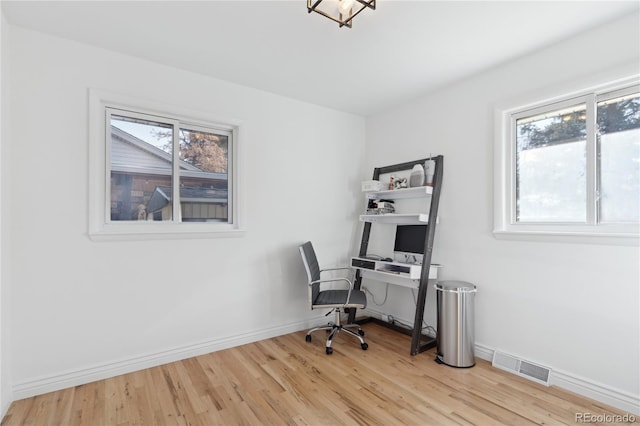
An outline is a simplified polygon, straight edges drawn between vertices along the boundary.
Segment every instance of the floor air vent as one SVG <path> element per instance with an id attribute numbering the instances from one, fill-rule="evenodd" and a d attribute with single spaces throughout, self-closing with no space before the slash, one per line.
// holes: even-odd
<path id="1" fill-rule="evenodd" d="M 551 371 L 549 368 L 543 367 L 504 353 L 494 351 L 492 363 L 493 366 L 516 374 L 523 377 L 545 385 L 549 386 L 550 375 Z"/>

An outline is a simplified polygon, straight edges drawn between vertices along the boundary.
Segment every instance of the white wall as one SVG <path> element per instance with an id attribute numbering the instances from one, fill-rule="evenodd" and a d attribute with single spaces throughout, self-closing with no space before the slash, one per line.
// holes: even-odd
<path id="1" fill-rule="evenodd" d="M 639 73 L 639 21 L 636 15 L 597 29 L 422 97 L 414 102 L 367 118 L 367 168 L 425 157 L 430 153 L 444 155 L 444 182 L 439 213 L 441 220 L 437 228 L 433 261 L 443 263 L 442 278 L 470 281 L 478 286 L 476 302 L 476 343 L 488 349 L 498 349 L 553 368 L 555 383 L 636 412 L 640 410 L 640 283 L 638 247 L 497 240 L 492 236 L 493 216 L 494 139 L 493 118 L 495 106 L 516 97 L 539 94 L 551 86 L 568 91 L 611 78 L 625 77 L 631 72 Z M 409 290 L 392 288 L 386 306 L 373 308 L 403 318 L 412 318 L 413 300 Z M 435 324 L 434 290 L 430 289 L 426 318 L 430 324 Z M 365 282 L 380 301 L 384 297 L 384 286 L 372 282 Z"/>
<path id="2" fill-rule="evenodd" d="M 8 53 L 9 39 L 9 27 L 3 15 L 0 15 L 0 418 L 4 415 L 13 399 L 13 395 L 11 387 L 10 321 L 11 305 L 10 282 L 11 259 L 9 247 L 10 230 L 9 221 L 10 216 L 8 198 L 10 193 L 8 172 L 11 168 L 9 158 L 9 147 L 7 142 L 9 138 L 10 114 L 7 106 L 10 87 L 8 83 L 9 69 Z"/>
<path id="3" fill-rule="evenodd" d="M 204 351 L 301 328 L 313 315 L 307 310 L 304 274 L 295 246 L 306 239 L 313 240 L 324 264 L 340 264 L 350 255 L 361 227 L 355 218 L 364 205 L 358 190 L 360 180 L 370 178 L 372 167 L 438 154 L 445 155 L 445 175 L 434 261 L 445 264 L 441 277 L 477 283 L 477 343 L 491 349 L 499 349 L 551 367 L 588 385 L 603 385 L 602 392 L 637 402 L 639 393 L 638 247 L 504 241 L 493 239 L 493 108 L 497 103 L 559 83 L 568 90 L 580 82 L 619 74 L 638 64 L 637 17 L 595 31 L 426 96 L 413 103 L 369 118 L 366 124 L 367 154 L 363 162 L 365 123 L 361 118 L 21 29 L 3 24 L 2 67 L 11 62 L 11 74 L 2 73 L 1 207 L 1 373 L 2 405 L 6 404 L 9 374 L 17 398 Z M 241 120 L 246 155 L 242 163 L 247 231 L 246 238 L 136 242 L 91 242 L 87 237 L 87 87 L 95 87 Z M 392 288 L 386 309 L 400 318 L 413 318 L 411 293 Z M 435 324 L 433 295 L 430 291 L 427 320 Z M 366 283 L 382 299 L 382 287 Z M 6 338 L 7 328 L 13 335 L 9 354 Z M 7 134 L 6 121 L 10 109 L 12 127 Z M 7 358 L 14 360 L 7 372 Z M 9 31 L 11 45 L 4 42 Z"/>
<path id="4" fill-rule="evenodd" d="M 4 383 L 7 382 L 5 374 L 6 371 L 4 367 L 6 346 L 4 328 L 5 324 L 4 317 L 5 313 L 4 304 L 5 300 L 4 293 L 5 286 L 3 276 L 3 262 L 2 251 L 4 237 L 3 228 L 3 219 L 2 210 L 4 205 L 2 195 L 2 185 L 3 181 L 2 176 L 3 170 L 2 163 L 3 155 L 2 157 L 4 123 L 3 116 L 2 100 L 4 99 L 4 87 L 3 80 L 4 74 L 3 70 L 5 63 L 3 56 L 4 48 L 4 33 L 6 25 L 4 19 L 4 15 L 0 12 L 0 419 L 6 411 L 7 400 L 12 400 L 5 392 Z"/>
<path id="5" fill-rule="evenodd" d="M 306 278 L 296 245 L 312 239 L 323 264 L 334 265 L 347 259 L 357 232 L 357 214 L 353 196 L 358 195 L 366 123 L 362 117 L 346 114 L 95 48 L 12 27 L 10 49 L 12 134 L 9 140 L 12 188 L 9 203 L 11 216 L 12 296 L 12 380 L 17 398 L 226 346 L 301 329 L 319 315 L 308 310 Z M 240 121 L 245 157 L 240 159 L 247 233 L 244 238 L 119 242 L 91 242 L 87 236 L 88 87 L 112 91 Z"/>

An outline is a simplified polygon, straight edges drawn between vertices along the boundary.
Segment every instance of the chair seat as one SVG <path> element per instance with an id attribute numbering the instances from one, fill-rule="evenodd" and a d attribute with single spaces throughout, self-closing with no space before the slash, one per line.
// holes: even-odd
<path id="1" fill-rule="evenodd" d="M 333 305 L 340 305 L 344 304 L 348 294 L 348 290 L 340 290 L 326 290 L 319 292 L 313 304 L 314 307 Z M 362 309 L 366 307 L 367 302 L 365 293 L 361 290 L 354 290 L 351 292 L 350 301 L 346 306 Z"/>

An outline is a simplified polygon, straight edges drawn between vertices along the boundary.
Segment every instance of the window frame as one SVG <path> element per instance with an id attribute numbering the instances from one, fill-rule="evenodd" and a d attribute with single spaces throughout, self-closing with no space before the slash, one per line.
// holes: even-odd
<path id="1" fill-rule="evenodd" d="M 495 168 L 494 181 L 494 237 L 501 239 L 537 240 L 598 243 L 622 245 L 637 245 L 640 241 L 640 223 L 598 223 L 598 201 L 599 181 L 598 160 L 599 148 L 596 131 L 596 121 L 597 103 L 623 93 L 633 92 L 639 89 L 640 76 L 634 76 L 611 83 L 591 87 L 559 96 L 527 101 L 512 102 L 508 105 L 496 107 L 494 115 L 495 140 L 494 153 Z M 516 177 L 517 156 L 516 135 L 516 120 L 523 117 L 556 110 L 565 106 L 571 106 L 585 102 L 587 108 L 586 137 L 586 223 L 536 222 L 517 222 L 516 217 L 517 186 Z"/>
<path id="2" fill-rule="evenodd" d="M 240 121 L 213 117 L 209 114 L 96 89 L 89 89 L 89 222 L 88 237 L 94 241 L 117 240 L 142 240 L 188 238 L 206 238 L 235 237 L 244 235 L 241 199 L 242 190 L 238 164 L 241 156 L 239 143 Z M 110 116 L 113 111 L 118 111 L 128 116 L 145 119 L 154 118 L 182 128 L 224 132 L 229 134 L 228 157 L 228 173 L 229 197 L 228 202 L 229 222 L 182 222 L 177 194 L 179 187 L 173 184 L 173 210 L 175 215 L 172 221 L 153 221 L 140 223 L 139 221 L 112 221 L 110 215 L 111 135 Z M 173 149 L 173 174 L 178 173 L 179 164 L 178 160 L 179 152 Z M 174 131 L 173 146 L 179 143 L 179 134 Z M 171 179 L 181 179 L 179 175 Z"/>

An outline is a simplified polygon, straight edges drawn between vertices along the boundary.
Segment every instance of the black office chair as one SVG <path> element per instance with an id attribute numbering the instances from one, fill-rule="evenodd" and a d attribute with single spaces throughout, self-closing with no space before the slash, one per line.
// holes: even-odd
<path id="1" fill-rule="evenodd" d="M 344 268 L 320 269 L 312 243 L 308 241 L 299 247 L 302 258 L 308 277 L 309 299 L 311 309 L 331 309 L 336 312 L 336 323 L 330 322 L 327 326 L 314 328 L 308 331 L 306 335 L 306 341 L 311 342 L 311 333 L 320 330 L 331 331 L 326 341 L 326 354 L 332 354 L 334 350 L 331 346 L 333 338 L 341 331 L 358 338 L 363 350 L 367 349 L 368 345 L 363 338 L 365 333 L 358 324 L 341 324 L 341 314 L 347 309 L 364 309 L 366 305 L 366 294 L 360 290 L 354 290 L 352 281 L 346 278 L 339 278 L 321 279 L 321 273 L 326 271 L 343 270 L 350 270 L 350 268 Z M 321 289 L 321 283 L 344 282 L 348 284 L 349 289 Z M 357 328 L 357 332 L 352 331 L 351 328 Z"/>

